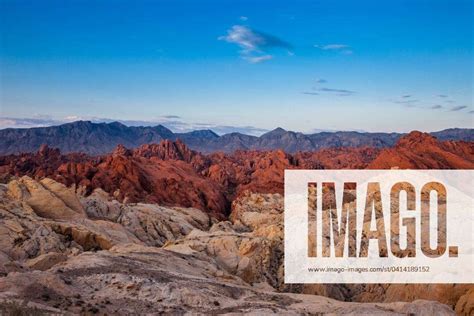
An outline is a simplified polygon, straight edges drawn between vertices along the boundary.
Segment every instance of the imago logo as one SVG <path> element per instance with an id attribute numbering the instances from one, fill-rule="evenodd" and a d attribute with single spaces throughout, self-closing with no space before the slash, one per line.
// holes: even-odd
<path id="1" fill-rule="evenodd" d="M 285 170 L 285 283 L 473 283 L 474 251 L 473 247 L 474 221 L 474 172 L 470 170 Z"/>

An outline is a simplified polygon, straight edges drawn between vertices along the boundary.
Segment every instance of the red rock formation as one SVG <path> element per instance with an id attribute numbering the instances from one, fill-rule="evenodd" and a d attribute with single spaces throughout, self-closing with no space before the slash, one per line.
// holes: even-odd
<path id="1" fill-rule="evenodd" d="M 0 157 L 0 179 L 9 175 L 21 176 L 26 175 L 36 178 L 50 177 L 69 186 L 84 187 L 89 194 L 95 188 L 100 188 L 114 195 L 118 200 L 128 202 L 146 202 L 199 208 L 220 217 L 227 215 L 231 202 L 237 197 L 248 191 L 259 193 L 283 193 L 284 169 L 340 169 L 389 168 L 393 167 L 406 168 L 474 168 L 474 142 L 439 141 L 430 135 L 414 131 L 401 139 L 392 149 L 381 150 L 372 148 L 336 148 L 290 155 L 282 151 L 237 151 L 232 155 L 221 153 L 206 155 L 190 150 L 182 141 L 163 141 L 158 144 L 148 144 L 132 150 L 120 145 L 109 155 L 94 157 L 78 154 L 61 155 L 58 150 L 42 146 L 37 153 L 5 156 Z"/>
<path id="2" fill-rule="evenodd" d="M 165 140 L 157 144 L 145 144 L 132 151 L 134 156 L 149 158 L 152 157 L 156 157 L 165 160 L 182 160 L 188 162 L 190 162 L 196 153 L 188 148 L 181 140 L 173 141 Z"/>
<path id="3" fill-rule="evenodd" d="M 384 149 L 376 159 L 369 164 L 368 168 L 373 169 L 387 169 L 391 168 L 410 169 L 474 169 L 474 142 L 454 141 L 439 141 L 434 137 L 426 133 L 415 131 L 400 139 L 393 148 Z"/>
<path id="4" fill-rule="evenodd" d="M 375 159 L 380 152 L 380 149 L 367 147 L 363 147 L 361 148 L 338 148 L 324 149 L 314 152 L 309 152 L 299 153 L 295 155 L 299 167 L 306 169 L 365 169 L 369 163 Z"/>

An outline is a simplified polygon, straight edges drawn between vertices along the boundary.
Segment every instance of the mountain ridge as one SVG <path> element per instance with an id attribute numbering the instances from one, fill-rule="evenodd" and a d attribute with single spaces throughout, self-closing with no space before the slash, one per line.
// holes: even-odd
<path id="1" fill-rule="evenodd" d="M 35 152 L 44 144 L 60 149 L 62 153 L 80 152 L 92 155 L 99 155 L 112 152 L 119 143 L 128 148 L 136 148 L 147 143 L 157 143 L 163 140 L 182 140 L 188 147 L 199 152 L 208 153 L 220 151 L 230 153 L 239 150 L 272 150 L 281 149 L 289 153 L 318 150 L 324 148 L 351 147 L 364 147 L 387 148 L 393 146 L 405 133 L 376 133 L 352 131 L 321 132 L 310 134 L 285 130 L 279 127 L 258 137 L 235 132 L 219 136 L 210 129 L 199 130 L 183 133 L 175 133 L 162 125 L 150 126 L 127 126 L 119 122 L 103 123 L 94 123 L 90 121 L 77 121 L 55 126 L 20 129 L 10 128 L 0 130 L 0 155 L 15 154 L 26 152 Z M 452 128 L 429 133 L 440 140 L 455 140 L 474 141 L 474 129 Z"/>
<path id="2" fill-rule="evenodd" d="M 456 141 L 440 141 L 431 135 L 415 131 L 401 138 L 393 147 L 381 149 L 368 147 L 350 148 L 346 147 L 330 148 L 292 154 L 279 150 L 262 151 L 254 150 L 239 150 L 231 154 L 219 153 L 203 154 L 191 149 L 181 141 L 162 140 L 158 143 L 146 144 L 131 150 L 120 144 L 109 154 L 94 157 L 81 153 L 62 154 L 59 149 L 54 149 L 44 145 L 35 153 L 0 156 L 0 183 L 5 182 L 11 177 L 29 176 L 35 179 L 47 177 L 59 182 L 91 193 L 94 189 L 99 188 L 113 195 L 117 200 L 134 203 L 141 202 L 198 208 L 219 217 L 225 217 L 233 200 L 247 191 L 259 193 L 283 193 L 284 183 L 284 171 L 290 169 L 474 169 L 474 142 Z"/>

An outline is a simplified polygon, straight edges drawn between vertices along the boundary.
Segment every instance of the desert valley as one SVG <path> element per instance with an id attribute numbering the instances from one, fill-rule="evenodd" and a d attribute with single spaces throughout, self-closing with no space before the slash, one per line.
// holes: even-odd
<path id="1" fill-rule="evenodd" d="M 0 315 L 288 315 L 474 315 L 474 186 L 473 25 L 474 0 L 348 1 L 118 0 L 0 0 Z"/>
<path id="2" fill-rule="evenodd" d="M 110 153 L 73 152 L 66 149 L 64 153 L 50 145 L 41 145 L 34 152 L 8 153 L 0 157 L 0 232 L 1 238 L 0 267 L 0 312 L 22 311 L 49 313 L 121 314 L 168 313 L 243 313 L 328 314 L 335 313 L 364 314 L 469 315 L 474 312 L 474 289 L 471 285 L 429 284 L 406 285 L 400 284 L 314 284 L 288 285 L 283 283 L 283 177 L 285 169 L 474 169 L 474 146 L 472 130 L 462 130 L 446 141 L 429 134 L 417 132 L 397 136 L 393 144 L 373 145 L 374 139 L 365 145 L 327 146 L 307 151 L 257 148 L 200 152 L 189 148 L 179 137 L 127 147 L 119 143 Z M 279 137 L 273 136 L 273 147 L 288 140 L 288 134 L 277 130 Z M 307 138 L 300 135 L 290 143 L 293 148 L 300 148 Z M 63 138 L 56 141 L 60 145 L 66 143 Z M 9 148 L 4 140 L 0 147 Z M 45 136 L 36 141 L 47 142 Z"/>

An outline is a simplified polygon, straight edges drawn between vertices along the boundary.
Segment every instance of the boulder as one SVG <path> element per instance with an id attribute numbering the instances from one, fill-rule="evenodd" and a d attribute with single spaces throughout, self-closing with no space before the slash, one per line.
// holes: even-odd
<path id="1" fill-rule="evenodd" d="M 53 252 L 49 253 L 43 254 L 35 258 L 27 260 L 26 262 L 26 266 L 33 270 L 37 270 L 44 271 L 49 269 L 59 263 L 67 260 L 67 255 L 66 255 L 62 253 L 56 253 Z"/>

